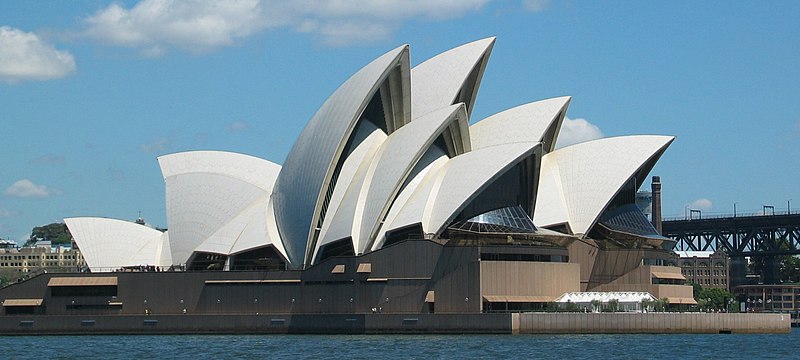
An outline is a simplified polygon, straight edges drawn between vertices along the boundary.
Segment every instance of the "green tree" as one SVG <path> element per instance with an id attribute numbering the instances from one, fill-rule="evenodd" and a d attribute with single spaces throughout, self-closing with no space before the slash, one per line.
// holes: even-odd
<path id="1" fill-rule="evenodd" d="M 4 287 L 10 284 L 15 282 L 22 277 L 24 273 L 16 271 L 10 270 L 0 270 L 0 288 Z"/>
<path id="2" fill-rule="evenodd" d="M 557 302 L 549 301 L 551 302 L 547 302 L 545 306 L 545 311 L 552 312 L 558 311 L 559 310 L 559 306 Z"/>
<path id="3" fill-rule="evenodd" d="M 780 276 L 781 281 L 785 282 L 800 283 L 800 259 L 796 256 L 786 256 L 781 259 L 780 266 Z"/>
<path id="4" fill-rule="evenodd" d="M 598 299 L 594 299 L 590 301 L 590 303 L 592 307 L 592 311 L 601 311 L 602 301 Z"/>
<path id="5" fill-rule="evenodd" d="M 571 312 L 576 312 L 578 311 L 578 307 L 577 304 L 574 303 L 569 300 L 568 300 L 566 304 L 566 311 Z"/>
<path id="6" fill-rule="evenodd" d="M 27 246 L 32 245 L 41 240 L 49 240 L 53 244 L 70 244 L 72 237 L 67 227 L 64 223 L 52 223 L 50 224 L 33 228 L 29 239 L 25 245 Z"/>
<path id="7" fill-rule="evenodd" d="M 762 280 L 774 279 L 781 282 L 800 282 L 800 257 L 789 255 L 779 255 L 775 256 L 757 256 L 751 257 L 748 266 L 750 274 L 761 275 Z M 786 239 L 777 240 L 776 249 L 766 241 L 757 246 L 759 251 L 789 251 L 793 248 Z"/>
<path id="8" fill-rule="evenodd" d="M 650 308 L 653 307 L 654 301 L 648 299 L 644 299 L 640 301 L 641 310 L 644 311 L 650 311 Z"/>
<path id="9" fill-rule="evenodd" d="M 666 310 L 669 303 L 667 298 L 661 298 L 653 301 L 653 305 L 654 311 L 659 312 L 667 311 Z"/>
<path id="10" fill-rule="evenodd" d="M 619 300 L 617 299 L 610 299 L 608 302 L 608 308 L 610 312 L 617 312 L 619 308 Z"/>
<path id="11" fill-rule="evenodd" d="M 697 301 L 700 299 L 700 294 L 703 289 L 703 287 L 699 284 L 692 282 L 691 284 L 693 288 L 693 296 L 696 302 Z"/>
<path id="12" fill-rule="evenodd" d="M 702 306 L 714 310 L 727 310 L 729 305 L 731 304 L 735 296 L 726 290 L 718 288 L 706 288 L 701 291 L 698 302 Z"/>

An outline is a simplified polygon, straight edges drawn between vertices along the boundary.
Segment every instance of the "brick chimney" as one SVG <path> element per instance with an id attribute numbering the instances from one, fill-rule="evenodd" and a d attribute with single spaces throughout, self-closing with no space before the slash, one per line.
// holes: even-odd
<path id="1" fill-rule="evenodd" d="M 660 176 L 653 176 L 652 179 L 651 189 L 652 193 L 652 223 L 655 228 L 660 235 L 662 232 L 662 224 L 661 201 L 661 187 Z"/>

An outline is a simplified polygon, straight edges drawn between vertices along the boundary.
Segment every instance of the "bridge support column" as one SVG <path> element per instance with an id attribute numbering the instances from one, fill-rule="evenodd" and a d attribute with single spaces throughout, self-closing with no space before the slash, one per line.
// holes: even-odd
<path id="1" fill-rule="evenodd" d="M 780 257 L 776 256 L 766 256 L 765 259 L 763 273 L 763 280 L 764 284 L 776 284 L 780 283 Z"/>
<path id="2" fill-rule="evenodd" d="M 740 285 L 745 285 L 747 282 L 746 274 L 747 276 L 747 262 L 744 256 L 731 256 L 729 264 L 729 288 L 732 289 Z"/>

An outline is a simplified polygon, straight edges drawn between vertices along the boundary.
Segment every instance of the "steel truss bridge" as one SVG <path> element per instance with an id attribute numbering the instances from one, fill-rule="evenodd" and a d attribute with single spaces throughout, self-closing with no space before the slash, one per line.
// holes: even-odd
<path id="1" fill-rule="evenodd" d="M 731 286 L 743 284 L 746 273 L 746 266 L 745 257 L 762 257 L 773 258 L 786 255 L 800 255 L 800 213 L 787 213 L 750 216 L 725 216 L 709 218 L 668 219 L 662 223 L 662 235 L 677 240 L 675 251 L 714 251 L 723 249 L 731 259 Z M 773 283 L 777 281 L 777 263 L 773 269 L 764 274 L 764 283 Z"/>

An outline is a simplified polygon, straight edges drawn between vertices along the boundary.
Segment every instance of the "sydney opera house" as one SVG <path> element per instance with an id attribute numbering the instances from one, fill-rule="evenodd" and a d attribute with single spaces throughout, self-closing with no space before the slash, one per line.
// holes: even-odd
<path id="1" fill-rule="evenodd" d="M 411 67 L 409 45 L 390 50 L 356 72 L 328 98 L 302 131 L 282 165 L 244 154 L 218 151 L 189 151 L 158 157 L 166 188 L 167 229 L 155 229 L 141 223 L 90 217 L 64 219 L 92 272 L 77 274 L 46 274 L 0 292 L 0 299 L 33 299 L 26 310 L 65 315 L 83 311 L 113 314 L 273 313 L 277 314 L 336 313 L 478 313 L 537 310 L 566 293 L 581 291 L 643 291 L 676 304 L 693 303 L 691 288 L 673 264 L 672 241 L 663 237 L 635 204 L 635 194 L 674 137 L 648 135 L 605 138 L 557 148 L 556 143 L 571 97 L 560 97 L 523 104 L 480 120 L 470 118 L 495 39 L 489 38 L 459 46 Z"/>

